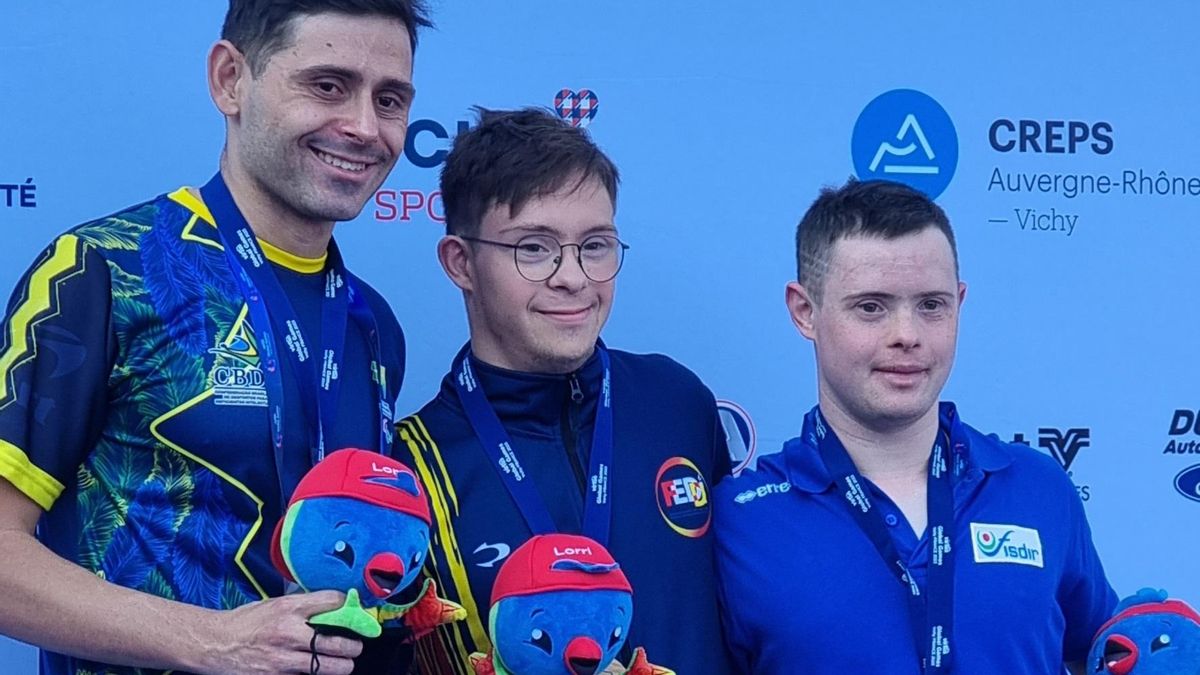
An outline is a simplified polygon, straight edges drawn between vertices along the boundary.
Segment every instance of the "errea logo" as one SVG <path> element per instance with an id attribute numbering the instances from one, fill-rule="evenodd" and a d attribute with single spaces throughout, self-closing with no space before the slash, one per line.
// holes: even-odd
<path id="1" fill-rule="evenodd" d="M 975 523 L 970 523 L 972 545 L 975 563 L 1009 563 L 1043 567 L 1043 554 L 1039 532 L 1035 529 L 1009 525 Z"/>
<path id="2" fill-rule="evenodd" d="M 738 494 L 734 498 L 735 502 L 739 504 L 746 504 L 756 499 L 772 495 L 787 493 L 792 487 L 789 481 L 788 482 L 772 483 L 765 484 L 753 490 L 747 490 Z"/>

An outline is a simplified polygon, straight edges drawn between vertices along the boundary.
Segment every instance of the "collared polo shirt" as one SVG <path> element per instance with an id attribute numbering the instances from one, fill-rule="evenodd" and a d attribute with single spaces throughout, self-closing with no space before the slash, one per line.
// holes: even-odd
<path id="1" fill-rule="evenodd" d="M 786 443 L 781 453 L 760 457 L 757 470 L 724 481 L 715 489 L 714 516 L 719 590 L 726 638 L 741 673 L 806 673 L 920 674 L 920 663 L 912 637 L 906 587 L 901 585 L 850 513 L 808 432 Z M 1050 458 L 1024 445 L 1008 444 L 966 426 L 965 468 L 954 485 L 954 671 L 965 673 L 1025 673 L 1042 675 L 1061 672 L 1063 662 L 1084 659 L 1093 634 L 1111 614 L 1117 602 L 1096 552 L 1080 499 L 1065 472 Z M 867 480 L 868 489 L 915 581 L 925 590 L 930 555 L 929 536 L 916 537 L 897 505 Z"/>

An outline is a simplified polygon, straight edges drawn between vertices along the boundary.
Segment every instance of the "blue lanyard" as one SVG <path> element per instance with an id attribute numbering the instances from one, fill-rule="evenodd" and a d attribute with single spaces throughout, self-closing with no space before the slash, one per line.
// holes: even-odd
<path id="1" fill-rule="evenodd" d="M 521 462 L 516 449 L 496 414 L 471 367 L 472 355 L 468 344 L 456 357 L 452 369 L 457 393 L 473 429 L 533 534 L 549 534 L 557 531 L 552 517 L 541 496 Z M 596 408 L 582 533 L 605 546 L 608 542 L 611 520 L 611 506 L 609 487 L 613 449 L 613 420 L 611 400 L 611 371 L 609 354 L 601 343 L 597 343 L 596 350 L 602 365 L 603 377 L 600 398 Z"/>
<path id="2" fill-rule="evenodd" d="M 382 374 L 381 348 L 376 320 L 364 298 L 356 291 L 354 278 L 345 268 L 336 243 L 330 242 L 322 308 L 320 350 L 314 353 L 302 333 L 298 317 L 247 222 L 234 201 L 219 172 L 200 190 L 203 200 L 213 217 L 229 265 L 246 301 L 256 338 L 267 396 L 272 442 L 283 500 L 291 493 L 283 487 L 284 391 L 276 328 L 280 326 L 291 366 L 295 371 L 307 424 L 312 464 L 320 462 L 326 454 L 325 435 L 335 424 L 348 315 L 367 333 L 372 359 L 372 374 L 379 396 L 380 439 L 379 452 L 388 453 L 391 441 L 391 411 Z"/>
<path id="3" fill-rule="evenodd" d="M 931 555 L 926 594 L 922 591 L 908 571 L 906 562 L 898 553 L 879 510 L 873 505 L 864 481 L 841 442 L 828 426 L 818 407 L 805 417 L 804 436 L 813 442 L 845 499 L 845 504 L 860 528 L 873 544 L 881 558 L 906 590 L 914 644 L 921 659 L 923 673 L 949 674 L 953 658 L 952 648 L 954 567 L 953 563 L 954 519 L 953 480 L 962 470 L 961 452 L 965 446 L 965 435 L 953 407 L 948 405 L 942 409 L 941 426 L 931 453 L 927 493 L 928 527 Z"/>

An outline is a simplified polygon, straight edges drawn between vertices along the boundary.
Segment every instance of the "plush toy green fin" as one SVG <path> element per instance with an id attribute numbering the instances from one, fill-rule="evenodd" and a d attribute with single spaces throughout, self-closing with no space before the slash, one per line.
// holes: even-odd
<path id="1" fill-rule="evenodd" d="M 346 600 L 341 608 L 316 615 L 308 619 L 308 623 L 315 626 L 330 626 L 342 628 L 353 632 L 368 638 L 375 638 L 382 634 L 382 628 L 378 620 L 362 606 L 357 589 L 350 589 L 347 594 Z"/>

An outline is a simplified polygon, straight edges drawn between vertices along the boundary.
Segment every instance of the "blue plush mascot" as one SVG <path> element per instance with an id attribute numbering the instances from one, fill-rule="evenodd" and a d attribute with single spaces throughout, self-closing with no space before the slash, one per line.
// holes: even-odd
<path id="1" fill-rule="evenodd" d="M 1185 602 L 1175 599 L 1168 599 L 1166 591 L 1145 588 L 1118 604 L 1115 616 L 1102 626 L 1093 642 L 1088 659 L 1086 672 L 1119 675 L 1200 675 L 1200 615 Z"/>

